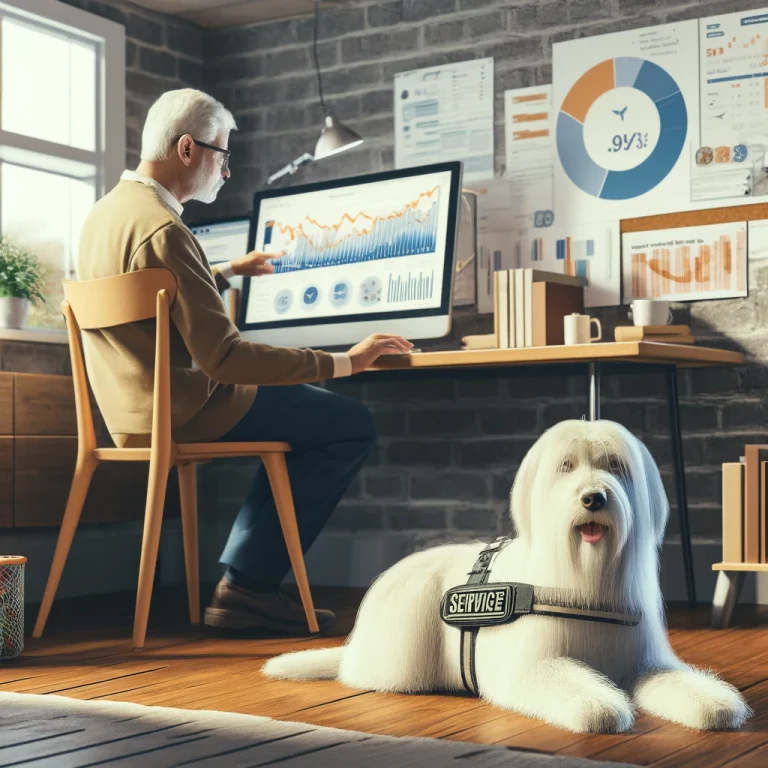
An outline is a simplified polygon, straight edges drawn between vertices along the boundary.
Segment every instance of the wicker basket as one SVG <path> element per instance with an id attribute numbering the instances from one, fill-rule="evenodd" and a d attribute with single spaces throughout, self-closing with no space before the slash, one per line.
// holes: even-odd
<path id="1" fill-rule="evenodd" d="M 26 558 L 18 556 L 0 556 L 0 660 L 15 658 L 22 652 L 24 640 L 24 577 Z"/>

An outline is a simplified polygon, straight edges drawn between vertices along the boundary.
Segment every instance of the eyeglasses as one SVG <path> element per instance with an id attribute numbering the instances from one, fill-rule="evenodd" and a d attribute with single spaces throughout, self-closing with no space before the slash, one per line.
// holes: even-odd
<path id="1" fill-rule="evenodd" d="M 224 156 L 221 167 L 222 172 L 226 171 L 228 167 L 231 150 L 221 148 L 192 138 L 193 142 L 200 147 L 212 150 L 223 154 Z M 180 136 L 174 140 L 177 142 L 181 137 Z"/>

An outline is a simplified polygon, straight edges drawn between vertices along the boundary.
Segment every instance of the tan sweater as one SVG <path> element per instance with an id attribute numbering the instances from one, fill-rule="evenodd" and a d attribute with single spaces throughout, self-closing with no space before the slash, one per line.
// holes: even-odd
<path id="1" fill-rule="evenodd" d="M 181 442 L 211 441 L 228 432 L 244 415 L 254 401 L 257 385 L 309 383 L 334 377 L 333 355 L 321 351 L 280 348 L 245 341 L 229 318 L 205 256 L 194 236 L 151 187 L 132 181 L 123 180 L 95 205 L 81 230 L 77 267 L 78 280 L 94 280 L 145 268 L 164 267 L 172 271 L 177 279 L 177 294 L 171 306 L 170 346 L 172 425 L 174 440 Z M 155 334 L 156 323 L 154 319 L 103 330 L 82 332 L 84 357 L 91 387 L 111 435 L 119 447 L 148 446 L 151 431 Z"/>

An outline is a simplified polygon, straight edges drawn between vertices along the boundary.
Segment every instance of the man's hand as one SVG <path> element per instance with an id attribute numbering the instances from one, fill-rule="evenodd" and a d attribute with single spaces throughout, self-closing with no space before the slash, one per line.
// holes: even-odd
<path id="1" fill-rule="evenodd" d="M 286 253 L 268 253 L 257 251 L 253 251 L 238 259 L 232 260 L 231 264 L 232 268 L 236 275 L 247 277 L 257 277 L 263 275 L 274 273 L 274 266 L 267 261 L 279 258 Z"/>
<path id="2" fill-rule="evenodd" d="M 352 363 L 352 373 L 356 374 L 366 370 L 380 356 L 384 354 L 402 354 L 407 353 L 413 348 L 413 344 L 399 336 L 387 334 L 373 334 L 349 350 L 348 354 Z"/>

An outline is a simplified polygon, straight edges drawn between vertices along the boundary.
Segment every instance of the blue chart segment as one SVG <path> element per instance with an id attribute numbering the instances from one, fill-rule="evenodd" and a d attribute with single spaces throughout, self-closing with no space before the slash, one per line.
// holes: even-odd
<path id="1" fill-rule="evenodd" d="M 619 57 L 598 63 L 579 78 L 563 100 L 556 127 L 556 143 L 559 157 L 564 170 L 573 183 L 586 193 L 607 200 L 625 200 L 638 197 L 657 186 L 675 166 L 684 147 L 688 124 L 687 111 L 682 93 L 674 79 L 661 67 L 653 62 L 635 57 Z M 650 99 L 658 111 L 660 126 L 658 141 L 648 156 L 636 166 L 623 170 L 611 170 L 604 168 L 595 161 L 587 149 L 585 141 L 585 122 L 588 111 L 596 99 L 616 88 L 633 88 Z M 623 102 L 619 96 L 613 112 L 624 121 Z M 641 135 L 631 133 L 631 128 L 625 128 L 632 137 Z"/>
<path id="2" fill-rule="evenodd" d="M 423 300 L 432 298 L 434 289 L 434 269 L 429 275 L 419 272 L 417 277 L 408 272 L 407 277 L 399 276 L 395 278 L 390 274 L 388 282 L 387 295 L 387 302 L 391 303 Z"/>
<path id="3" fill-rule="evenodd" d="M 397 210 L 382 216 L 371 215 L 361 212 L 354 214 L 344 213 L 337 223 L 329 225 L 320 223 L 308 216 L 295 226 L 274 220 L 266 221 L 263 247 L 271 246 L 273 250 L 283 250 L 286 254 L 273 261 L 276 273 L 285 273 L 317 268 L 352 264 L 400 257 L 435 253 L 438 231 L 439 187 L 432 190 L 423 193 Z"/>

